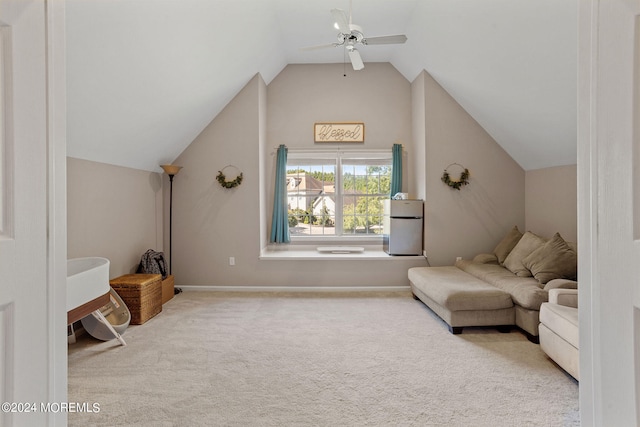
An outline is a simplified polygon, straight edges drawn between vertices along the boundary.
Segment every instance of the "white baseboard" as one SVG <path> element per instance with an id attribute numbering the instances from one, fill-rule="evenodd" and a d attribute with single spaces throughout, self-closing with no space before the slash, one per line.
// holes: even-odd
<path id="1" fill-rule="evenodd" d="M 305 287 L 301 286 L 209 286 L 188 285 L 184 286 L 175 286 L 185 291 L 207 291 L 230 292 L 405 292 L 410 290 L 410 286 L 350 286 L 346 287 L 332 286 L 327 287 L 325 286 Z"/>

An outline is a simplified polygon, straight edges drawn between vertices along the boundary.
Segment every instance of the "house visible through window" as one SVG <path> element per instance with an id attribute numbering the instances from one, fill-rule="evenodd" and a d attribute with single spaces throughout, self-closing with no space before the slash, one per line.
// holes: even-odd
<path id="1" fill-rule="evenodd" d="M 379 151 L 322 151 L 314 152 L 289 150 L 287 165 L 287 187 L 288 209 L 290 232 L 292 236 L 336 236 L 340 237 L 371 236 L 382 234 L 382 222 L 383 215 L 382 200 L 390 197 L 390 188 L 392 160 L 391 150 Z"/>

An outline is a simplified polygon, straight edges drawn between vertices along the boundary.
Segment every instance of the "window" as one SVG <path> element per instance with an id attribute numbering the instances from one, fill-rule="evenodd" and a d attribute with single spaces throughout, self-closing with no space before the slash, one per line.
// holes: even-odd
<path id="1" fill-rule="evenodd" d="M 312 236 L 316 237 L 331 236 L 341 237 L 374 236 L 382 233 L 382 222 L 383 215 L 382 200 L 390 198 L 390 189 L 392 156 L 390 150 L 378 151 L 300 151 L 290 150 L 288 154 L 287 169 L 287 190 L 289 223 L 291 236 Z"/>

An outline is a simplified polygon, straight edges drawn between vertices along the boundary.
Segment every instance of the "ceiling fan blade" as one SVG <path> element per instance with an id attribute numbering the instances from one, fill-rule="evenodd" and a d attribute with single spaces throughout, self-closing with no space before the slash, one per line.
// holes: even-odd
<path id="1" fill-rule="evenodd" d="M 319 45 L 304 47 L 298 49 L 301 51 L 310 51 L 317 50 L 321 49 L 335 47 L 339 45 L 336 43 L 330 43 L 328 44 Z"/>
<path id="2" fill-rule="evenodd" d="M 350 34 L 351 32 L 348 20 L 346 15 L 344 11 L 340 9 L 332 9 L 331 14 L 336 25 L 338 30 L 343 34 Z"/>
<path id="3" fill-rule="evenodd" d="M 364 68 L 364 65 L 360 55 L 358 51 L 354 48 L 348 50 L 348 54 L 352 64 L 354 70 L 358 71 Z"/>
<path id="4" fill-rule="evenodd" d="M 407 39 L 406 35 L 389 35 L 391 36 L 368 37 L 362 40 L 363 45 L 370 45 L 391 44 L 401 44 L 405 43 Z"/>

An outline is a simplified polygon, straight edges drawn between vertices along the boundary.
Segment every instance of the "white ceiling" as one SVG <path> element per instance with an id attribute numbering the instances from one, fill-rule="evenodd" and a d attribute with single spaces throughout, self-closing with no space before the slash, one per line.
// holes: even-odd
<path id="1" fill-rule="evenodd" d="M 329 11 L 333 8 L 349 9 L 349 0 L 67 0 L 68 156 L 159 172 L 159 164 L 173 161 L 257 72 L 268 83 L 289 63 L 342 63 L 345 54 L 341 48 L 300 52 L 301 47 L 332 43 L 336 36 Z M 365 36 L 407 34 L 407 44 L 397 46 L 365 46 L 359 49 L 364 62 L 391 62 L 411 82 L 423 69 L 430 73 L 495 139 L 525 170 L 576 163 L 577 23 L 577 0 L 353 0 L 353 22 L 363 27 Z"/>

